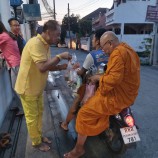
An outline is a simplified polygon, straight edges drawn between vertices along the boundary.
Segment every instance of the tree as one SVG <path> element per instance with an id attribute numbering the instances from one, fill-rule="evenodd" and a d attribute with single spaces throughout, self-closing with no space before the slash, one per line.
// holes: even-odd
<path id="1" fill-rule="evenodd" d="M 66 31 L 66 27 L 65 29 L 64 25 L 61 25 L 61 32 L 60 39 L 60 43 L 63 44 L 65 43 Z"/>
<path id="2" fill-rule="evenodd" d="M 92 32 L 92 21 L 90 20 L 80 20 L 79 23 L 80 32 L 82 36 L 86 36 L 91 34 Z"/>
<path id="3" fill-rule="evenodd" d="M 62 21 L 61 30 L 61 42 L 63 43 L 66 36 L 66 33 L 69 29 L 68 21 L 69 22 L 70 20 L 70 31 L 71 31 L 75 34 L 79 32 L 78 22 L 79 18 L 79 17 L 77 14 L 76 17 L 73 13 L 69 18 L 68 20 L 68 15 L 66 14 L 63 19 Z"/>
<path id="4" fill-rule="evenodd" d="M 81 36 L 86 36 L 91 34 L 92 30 L 92 21 L 90 20 L 80 20 L 79 17 L 81 16 L 72 14 L 69 18 L 68 20 L 68 15 L 66 14 L 63 19 L 62 21 L 61 30 L 61 42 L 64 41 L 64 40 L 66 36 L 66 32 L 67 30 L 68 32 L 69 28 L 68 22 L 70 22 L 70 32 L 71 30 L 74 34 L 78 33 Z"/>
<path id="5" fill-rule="evenodd" d="M 68 20 L 70 23 L 70 29 L 74 34 L 79 31 L 78 23 L 79 17 L 80 16 L 75 16 L 73 13 L 69 18 L 69 20 L 67 15 L 65 15 L 62 21 L 62 25 L 64 29 L 68 30 L 69 29 L 68 26 Z"/>

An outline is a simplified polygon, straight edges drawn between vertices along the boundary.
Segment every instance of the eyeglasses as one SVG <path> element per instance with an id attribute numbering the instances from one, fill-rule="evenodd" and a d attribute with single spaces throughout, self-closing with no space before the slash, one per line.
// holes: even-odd
<path id="1" fill-rule="evenodd" d="M 113 38 L 113 39 L 106 41 L 102 47 L 103 49 L 105 45 L 110 42 L 110 43 L 116 39 L 117 38 Z"/>
<path id="2" fill-rule="evenodd" d="M 102 48 L 109 42 L 111 41 L 109 40 L 106 42 L 105 42 L 103 46 L 102 47 Z"/>

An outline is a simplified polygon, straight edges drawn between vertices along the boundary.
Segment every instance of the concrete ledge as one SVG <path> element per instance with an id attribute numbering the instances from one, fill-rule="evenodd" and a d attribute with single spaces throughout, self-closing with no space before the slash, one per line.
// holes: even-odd
<path id="1" fill-rule="evenodd" d="M 1 126 L 7 111 L 11 103 L 13 97 L 12 92 L 11 83 L 9 73 L 6 67 L 4 67 L 0 69 L 0 93 L 1 91 L 0 99 L 0 128 Z"/>

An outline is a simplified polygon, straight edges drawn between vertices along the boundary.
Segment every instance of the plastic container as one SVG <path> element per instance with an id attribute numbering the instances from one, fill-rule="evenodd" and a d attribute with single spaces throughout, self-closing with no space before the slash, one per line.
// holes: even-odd
<path id="1" fill-rule="evenodd" d="M 81 77 L 77 75 L 77 87 L 76 85 L 77 89 L 81 86 L 82 82 L 82 78 Z"/>
<path id="2" fill-rule="evenodd" d="M 90 71 L 90 74 L 93 75 L 97 74 L 98 71 L 96 66 L 94 64 L 90 69 L 91 73 Z"/>
<path id="3" fill-rule="evenodd" d="M 105 64 L 103 63 L 101 63 L 98 67 L 98 73 L 100 74 L 104 73 L 104 68 Z"/>
<path id="4" fill-rule="evenodd" d="M 71 64 L 74 65 L 77 61 L 77 57 L 75 53 L 72 54 Z"/>

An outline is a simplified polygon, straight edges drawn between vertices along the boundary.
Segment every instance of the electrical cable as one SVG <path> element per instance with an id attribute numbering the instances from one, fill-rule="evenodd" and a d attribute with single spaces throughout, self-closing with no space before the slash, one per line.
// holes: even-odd
<path id="1" fill-rule="evenodd" d="M 47 0 L 40 0 L 42 1 L 45 8 L 49 15 L 50 14 L 52 17 L 54 15 L 53 10 L 48 3 Z"/>
<path id="2" fill-rule="evenodd" d="M 99 0 L 95 0 L 93 1 L 92 1 L 88 4 L 86 5 L 85 3 L 85 5 L 81 7 L 77 7 L 76 9 L 71 9 L 71 11 L 75 11 L 82 10 L 88 7 L 97 3 L 98 1 Z"/>

